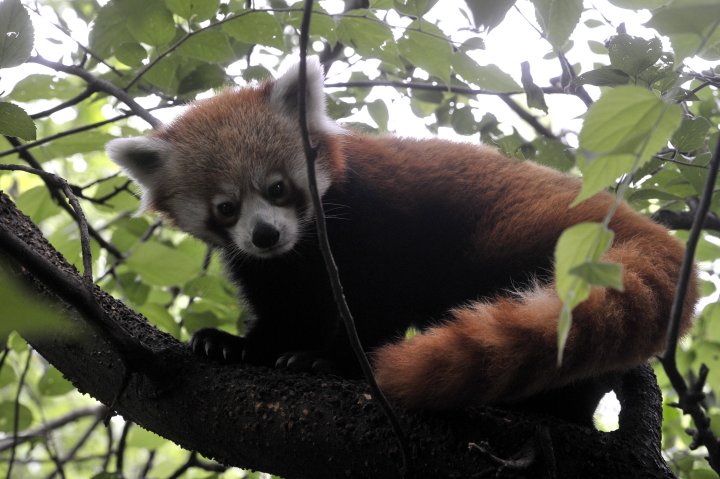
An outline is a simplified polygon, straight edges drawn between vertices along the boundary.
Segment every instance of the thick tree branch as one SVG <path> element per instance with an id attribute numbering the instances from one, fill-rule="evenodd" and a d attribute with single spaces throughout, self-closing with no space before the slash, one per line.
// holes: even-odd
<path id="1" fill-rule="evenodd" d="M 96 287 L 92 292 L 102 312 L 132 339 L 154 353 L 152 361 L 139 362 L 137 370 L 130 375 L 128 388 L 121 387 L 125 380 L 124 361 L 110 338 L 89 326 L 87 315 L 74 313 L 74 291 L 47 290 L 54 276 L 67 276 L 78 282 L 78 272 L 56 252 L 4 194 L 0 199 L 0 231 L 12 233 L 56 270 L 51 276 L 38 275 L 26 266 L 27 259 L 0 245 L 0 254 L 39 292 L 57 302 L 70 318 L 59 318 L 60 326 L 82 331 L 80 337 L 27 336 L 32 345 L 82 391 L 90 394 L 117 410 L 122 416 L 175 442 L 226 464 L 262 470 L 288 477 L 336 478 L 345 476 L 387 478 L 398 476 L 399 450 L 392 431 L 363 383 L 238 365 L 222 365 L 200 360 L 178 341 L 152 327 L 145 320 Z M 399 420 L 409 435 L 410 447 L 416 468 L 425 477 L 469 477 L 498 467 L 487 456 L 468 450 L 468 443 L 487 444 L 495 457 L 516 458 L 528 439 L 535 436 L 539 423 L 547 429 L 558 477 L 618 478 L 639 476 L 665 478 L 673 477 L 660 457 L 659 444 L 641 429 L 630 428 L 609 434 L 559 421 L 489 408 L 479 408 L 438 414 L 422 414 L 399 411 Z M 547 464 L 540 460 L 524 472 L 503 471 L 503 477 L 549 477 Z M 634 410 L 660 414 L 656 402 L 643 403 L 644 392 Z M 536 457 L 545 458 L 548 453 L 540 451 Z"/>

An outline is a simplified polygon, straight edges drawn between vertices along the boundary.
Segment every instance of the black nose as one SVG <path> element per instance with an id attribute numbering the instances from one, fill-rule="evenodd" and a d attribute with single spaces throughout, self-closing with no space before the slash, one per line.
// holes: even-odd
<path id="1" fill-rule="evenodd" d="M 252 243 L 259 248 L 269 248 L 275 245 L 278 241 L 281 233 L 273 226 L 267 223 L 260 221 L 255 225 L 252 236 Z"/>

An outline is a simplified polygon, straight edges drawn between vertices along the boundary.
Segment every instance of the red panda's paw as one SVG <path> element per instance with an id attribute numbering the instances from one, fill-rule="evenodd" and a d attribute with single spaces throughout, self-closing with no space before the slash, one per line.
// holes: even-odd
<path id="1" fill-rule="evenodd" d="M 213 328 L 202 328 L 194 333 L 189 342 L 190 348 L 196 355 L 217 361 L 229 363 L 238 363 L 244 361 L 246 343 L 245 338 L 236 336 L 221 330 Z"/>
<path id="2" fill-rule="evenodd" d="M 321 351 L 305 350 L 288 352 L 280 356 L 275 363 L 275 367 L 279 369 L 287 369 L 291 371 L 302 372 L 309 372 L 319 374 L 328 374 L 339 375 L 339 371 L 336 364 Z"/>

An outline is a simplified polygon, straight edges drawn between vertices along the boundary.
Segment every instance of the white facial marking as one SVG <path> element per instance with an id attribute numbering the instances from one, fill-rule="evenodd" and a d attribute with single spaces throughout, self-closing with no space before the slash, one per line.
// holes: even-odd
<path id="1" fill-rule="evenodd" d="M 243 200 L 240 218 L 236 224 L 228 230 L 233 241 L 239 249 L 253 256 L 261 258 L 268 258 L 278 256 L 291 250 L 297 242 L 299 228 L 295 210 L 290 207 L 279 207 L 273 205 L 257 194 L 253 194 Z M 279 238 L 276 243 L 266 248 L 259 247 L 253 243 L 253 235 L 255 228 L 259 223 L 265 223 L 275 228 L 279 233 Z"/>
<path id="2" fill-rule="evenodd" d="M 172 219 L 179 228 L 204 240 L 213 243 L 217 243 L 217 238 L 210 234 L 206 226 L 208 212 L 204 200 L 200 198 L 181 196 L 176 196 L 168 200 L 169 209 L 172 211 Z"/>

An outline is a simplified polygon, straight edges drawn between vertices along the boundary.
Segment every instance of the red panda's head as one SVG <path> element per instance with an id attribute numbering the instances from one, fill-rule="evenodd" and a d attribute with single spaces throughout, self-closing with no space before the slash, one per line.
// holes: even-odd
<path id="1" fill-rule="evenodd" d="M 297 64 L 278 79 L 257 86 L 225 91 L 212 98 L 196 102 L 176 120 L 149 136 L 112 140 L 106 147 L 108 154 L 141 188 L 144 206 L 158 211 L 168 217 L 180 228 L 210 243 L 257 257 L 273 257 L 291 250 L 301 236 L 304 225 L 312 219 L 312 210 L 298 118 L 297 101 L 299 74 Z M 321 64 L 314 59 L 308 59 L 306 99 L 308 123 L 312 140 L 320 146 L 315 168 L 320 192 L 324 193 L 342 168 L 340 155 L 335 154 L 337 138 L 344 131 L 326 115 Z"/>

